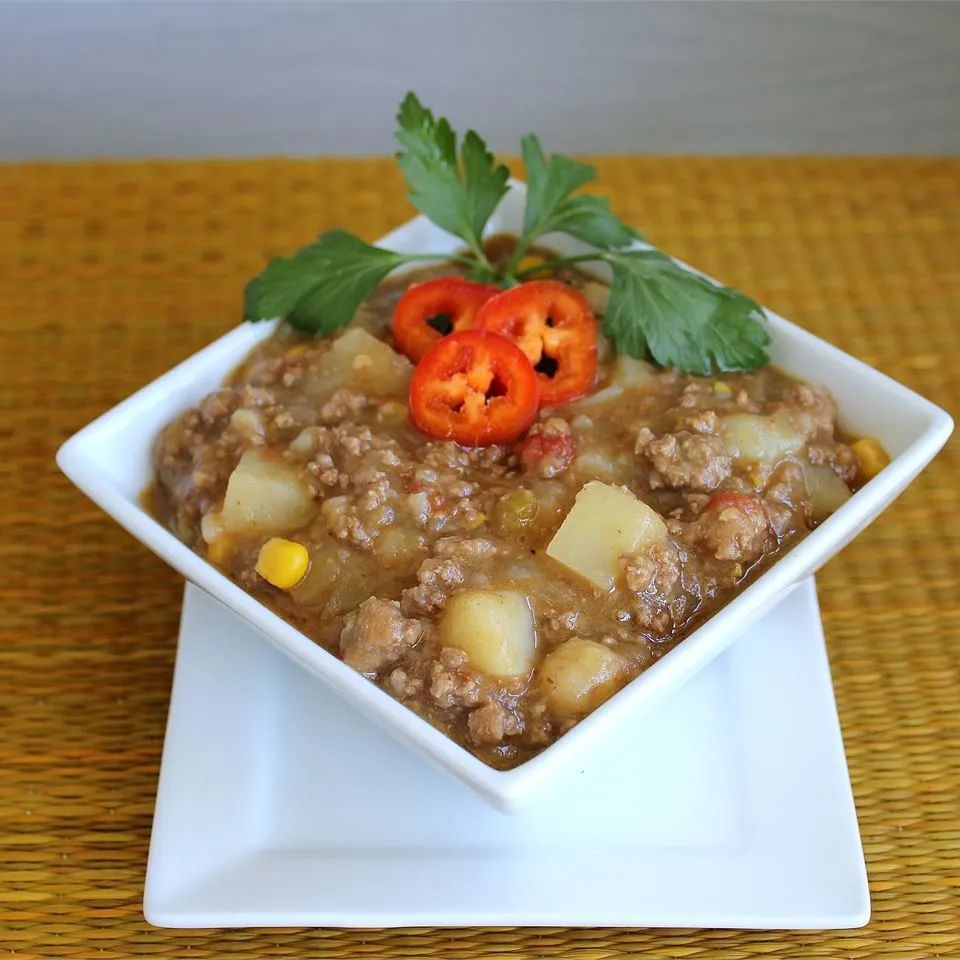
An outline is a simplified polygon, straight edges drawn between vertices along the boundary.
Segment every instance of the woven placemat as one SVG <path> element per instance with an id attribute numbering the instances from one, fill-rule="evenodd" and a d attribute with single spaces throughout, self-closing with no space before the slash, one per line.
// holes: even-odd
<path id="1" fill-rule="evenodd" d="M 242 286 L 270 255 L 292 250 L 322 229 L 343 224 L 372 239 L 410 213 L 390 160 L 251 161 L 0 166 L 0 571 L 0 949 L 20 958 L 267 957 L 608 958 L 630 956 L 685 958 L 920 958 L 960 956 L 960 494 L 960 445 L 955 441 L 887 514 L 821 572 L 818 580 L 840 713 L 868 864 L 874 917 L 863 931 L 801 933 L 560 929 L 170 932 L 147 926 L 140 905 L 182 588 L 178 577 L 88 503 L 54 470 L 54 449 L 77 428 L 238 321 Z M 955 412 L 960 405 L 960 160 L 600 158 L 601 179 L 620 212 L 665 248 L 734 285 Z"/>

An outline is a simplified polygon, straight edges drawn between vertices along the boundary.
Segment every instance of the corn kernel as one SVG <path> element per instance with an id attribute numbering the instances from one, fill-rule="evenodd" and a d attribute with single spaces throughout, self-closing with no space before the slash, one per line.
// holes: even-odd
<path id="1" fill-rule="evenodd" d="M 713 385 L 713 389 L 716 394 L 723 395 L 728 395 L 732 392 L 730 385 L 723 381 L 716 381 Z"/>
<path id="2" fill-rule="evenodd" d="M 465 531 L 472 531 L 477 529 L 485 523 L 487 518 L 484 513 L 474 510 L 467 513 L 462 522 L 462 526 Z"/>
<path id="3" fill-rule="evenodd" d="M 536 255 L 526 255 L 521 258 L 517 264 L 515 272 L 520 273 L 529 270 L 533 270 L 546 262 L 543 257 Z M 532 276 L 537 276 L 537 274 L 532 274 Z"/>
<path id="4" fill-rule="evenodd" d="M 233 548 L 233 538 L 228 534 L 221 534 L 209 544 L 207 551 L 207 557 L 210 562 L 217 566 L 224 566 L 229 561 Z"/>
<path id="5" fill-rule="evenodd" d="M 306 547 L 299 543 L 281 538 L 272 538 L 261 547 L 255 568 L 256 572 L 269 583 L 281 589 L 290 589 L 302 581 L 308 571 L 310 563 L 310 556 Z"/>
<path id="6" fill-rule="evenodd" d="M 890 463 L 890 457 L 877 440 L 873 438 L 864 438 L 854 442 L 851 447 L 857 459 L 861 476 L 867 480 L 871 479 Z"/>
<path id="7" fill-rule="evenodd" d="M 311 343 L 303 342 L 305 343 L 300 343 L 287 350 L 285 356 L 289 359 L 296 359 L 307 353 L 311 347 Z"/>

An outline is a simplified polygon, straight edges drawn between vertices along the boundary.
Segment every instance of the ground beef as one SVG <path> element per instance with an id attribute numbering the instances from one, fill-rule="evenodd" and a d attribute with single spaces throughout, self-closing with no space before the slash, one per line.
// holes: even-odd
<path id="1" fill-rule="evenodd" d="M 365 409 L 371 401 L 364 395 L 347 389 L 341 389 L 334 392 L 332 396 L 320 407 L 320 418 L 325 422 L 335 424 L 341 423 L 348 415 L 354 415 Z"/>
<path id="2" fill-rule="evenodd" d="M 808 461 L 812 464 L 822 464 L 829 465 L 839 477 L 849 484 L 856 478 L 859 467 L 856 456 L 852 449 L 845 444 L 831 442 L 829 443 L 812 443 L 807 445 L 806 454 Z"/>
<path id="3" fill-rule="evenodd" d="M 791 506 L 802 503 L 806 494 L 806 486 L 803 472 L 799 464 L 791 461 L 785 461 L 772 471 L 763 490 L 763 495 L 768 505 L 771 501 Z"/>
<path id="4" fill-rule="evenodd" d="M 710 503 L 697 520 L 694 528 L 696 540 L 716 559 L 748 564 L 758 558 L 772 541 L 772 529 L 765 504 L 757 498 L 737 494 L 721 495 Z"/>
<path id="5" fill-rule="evenodd" d="M 432 557 L 423 561 L 417 573 L 418 585 L 403 591 L 401 604 L 405 613 L 411 614 L 432 615 L 441 610 L 450 594 L 465 581 L 462 566 L 453 559 Z"/>
<path id="6" fill-rule="evenodd" d="M 674 433 L 668 433 L 647 442 L 642 450 L 650 460 L 664 485 L 671 488 L 701 491 L 714 490 L 731 473 L 731 459 L 726 453 L 721 439 L 715 435 L 684 430 Z"/>
<path id="7" fill-rule="evenodd" d="M 667 632 L 676 620 L 681 619 L 688 601 L 684 595 L 681 574 L 682 555 L 676 543 L 668 540 L 621 559 L 621 564 L 635 622 L 642 628 L 656 635 L 661 635 Z"/>
<path id="8" fill-rule="evenodd" d="M 421 639 L 424 629 L 423 625 L 419 620 L 407 618 L 402 615 L 399 602 L 371 597 L 360 604 L 357 609 L 346 616 L 340 638 L 340 650 L 343 661 L 361 673 L 373 674 L 396 662 Z"/>
<path id="9" fill-rule="evenodd" d="M 154 449 L 154 459 L 159 487 L 171 492 L 165 502 L 165 518 L 181 539 L 192 544 L 200 542 L 199 524 L 202 516 L 219 505 L 230 474 L 239 460 L 244 447 L 243 438 L 229 428 L 230 417 L 237 408 L 238 398 L 234 390 L 220 390 L 210 395 L 195 409 L 188 411 L 166 428 L 157 439 Z"/>
<path id="10" fill-rule="evenodd" d="M 832 437 L 837 413 L 836 404 L 829 392 L 819 385 L 811 384 L 795 384 L 787 389 L 784 394 L 783 403 L 784 408 L 797 411 L 803 414 L 802 422 L 807 428 L 811 435 L 818 430 Z"/>
<path id="11" fill-rule="evenodd" d="M 390 672 L 387 682 L 388 689 L 398 698 L 406 699 L 416 695 L 423 689 L 423 682 L 419 677 L 412 675 L 405 669 L 398 667 Z"/>
<path id="12" fill-rule="evenodd" d="M 467 719 L 468 735 L 476 745 L 501 743 L 506 737 L 518 735 L 522 729 L 521 721 L 499 701 L 491 700 L 470 712 Z"/>
<path id="13" fill-rule="evenodd" d="M 436 554 L 441 557 L 449 557 L 459 561 L 468 561 L 473 559 L 493 557 L 497 552 L 497 546 L 490 540 L 482 538 L 441 538 L 436 543 Z"/>
<path id="14" fill-rule="evenodd" d="M 441 650 L 439 658 L 431 664 L 429 693 L 436 705 L 446 709 L 457 707 L 474 707 L 484 699 L 484 690 L 481 678 L 475 673 L 468 670 L 466 654 L 462 650 L 446 647 Z"/>
<path id="15" fill-rule="evenodd" d="M 200 404 L 197 409 L 203 422 L 207 425 L 214 425 L 221 422 L 232 415 L 238 405 L 238 398 L 236 392 L 231 389 L 221 389 L 207 396 Z"/>

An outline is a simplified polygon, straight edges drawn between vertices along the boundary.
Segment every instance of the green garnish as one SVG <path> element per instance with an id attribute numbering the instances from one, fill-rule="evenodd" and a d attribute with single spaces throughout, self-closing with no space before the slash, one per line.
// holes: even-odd
<path id="1" fill-rule="evenodd" d="M 658 251 L 650 249 L 609 253 L 602 256 L 611 265 L 613 280 L 604 321 L 604 333 L 617 344 L 617 349 L 636 357 L 644 357 L 647 351 L 659 364 L 702 375 L 718 370 L 725 371 L 755 368 L 768 362 L 767 346 L 769 341 L 760 306 L 734 289 L 720 287 L 680 267 L 671 259 Z"/>
<path id="2" fill-rule="evenodd" d="M 597 178 L 596 168 L 560 154 L 545 158 L 538 138 L 530 133 L 520 142 L 527 179 L 527 192 L 522 233 L 507 269 L 509 274 L 535 241 L 547 232 L 564 232 L 580 240 L 604 250 L 626 247 L 641 237 L 636 231 L 621 222 L 610 209 L 607 198 L 591 195 L 570 196 L 574 191 Z"/>
<path id="3" fill-rule="evenodd" d="M 301 248 L 293 257 L 273 259 L 261 274 L 246 286 L 244 300 L 244 319 L 252 321 L 281 316 L 298 329 L 328 334 L 349 322 L 374 287 L 393 269 L 407 261 L 406 256 L 367 244 L 347 231 L 333 230 L 321 235 L 318 240 Z"/>
<path id="4" fill-rule="evenodd" d="M 494 273 L 484 251 L 481 237 L 484 226 L 506 192 L 509 172 L 505 165 L 494 166 L 494 159 L 481 138 L 472 129 L 464 136 L 458 163 L 456 135 L 445 118 L 435 119 L 431 111 L 420 104 L 416 96 L 410 91 L 401 104 L 397 116 L 398 129 L 394 135 L 402 148 L 396 155 L 397 164 L 403 173 L 409 189 L 409 197 L 414 207 L 443 229 L 463 239 L 476 258 L 478 267 Z"/>
<path id="5" fill-rule="evenodd" d="M 411 91 L 404 99 L 397 114 L 398 165 L 404 175 L 412 204 L 439 227 L 463 240 L 469 250 L 461 254 L 402 254 L 374 246 L 341 229 L 325 233 L 291 257 L 274 259 L 245 289 L 244 319 L 254 321 L 283 317 L 296 328 L 325 335 L 349 323 L 376 285 L 398 266 L 417 261 L 457 262 L 471 278 L 510 286 L 528 275 L 578 262 L 605 262 L 613 276 L 603 330 L 621 352 L 696 374 L 753 368 L 768 362 L 768 336 L 761 307 L 737 290 L 716 286 L 656 250 L 636 245 L 642 237 L 613 213 L 606 198 L 575 192 L 597 178 L 595 168 L 558 153 L 546 157 L 537 137 L 530 133 L 521 140 L 527 187 L 522 233 L 507 265 L 498 271 L 486 256 L 482 241 L 483 230 L 507 189 L 509 170 L 495 162 L 484 141 L 471 129 L 460 142 L 446 118 L 436 118 Z M 527 271 L 517 269 L 523 255 L 546 233 L 565 233 L 598 249 L 547 262 Z"/>

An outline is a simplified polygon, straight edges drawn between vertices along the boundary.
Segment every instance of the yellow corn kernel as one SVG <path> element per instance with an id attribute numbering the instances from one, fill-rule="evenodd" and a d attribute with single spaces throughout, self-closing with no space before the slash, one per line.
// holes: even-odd
<path id="1" fill-rule="evenodd" d="M 287 359 L 296 359 L 302 356 L 311 349 L 311 344 L 307 342 L 300 343 L 287 350 L 285 355 Z"/>
<path id="2" fill-rule="evenodd" d="M 851 447 L 857 459 L 861 476 L 867 480 L 871 479 L 890 463 L 890 457 L 877 440 L 873 438 L 864 438 L 854 442 Z"/>
<path id="3" fill-rule="evenodd" d="M 484 513 L 475 510 L 467 513 L 462 522 L 462 528 L 466 531 L 472 531 L 477 529 L 485 523 L 487 518 Z"/>
<path id="4" fill-rule="evenodd" d="M 255 568 L 256 572 L 269 583 L 281 589 L 289 589 L 301 582 L 307 573 L 310 565 L 310 556 L 306 547 L 299 543 L 281 538 L 272 538 L 261 547 Z"/>
<path id="5" fill-rule="evenodd" d="M 516 267 L 516 272 L 520 273 L 527 270 L 533 270 L 546 262 L 542 256 L 528 254 L 522 257 L 519 261 Z M 535 277 L 539 274 L 531 274 Z"/>
<path id="6" fill-rule="evenodd" d="M 716 381 L 713 385 L 713 389 L 716 394 L 723 395 L 728 395 L 732 392 L 730 385 L 723 381 Z"/>
<path id="7" fill-rule="evenodd" d="M 225 566 L 229 560 L 233 550 L 233 538 L 228 534 L 220 534 L 209 545 L 207 551 L 207 557 L 210 562 L 217 566 Z"/>

